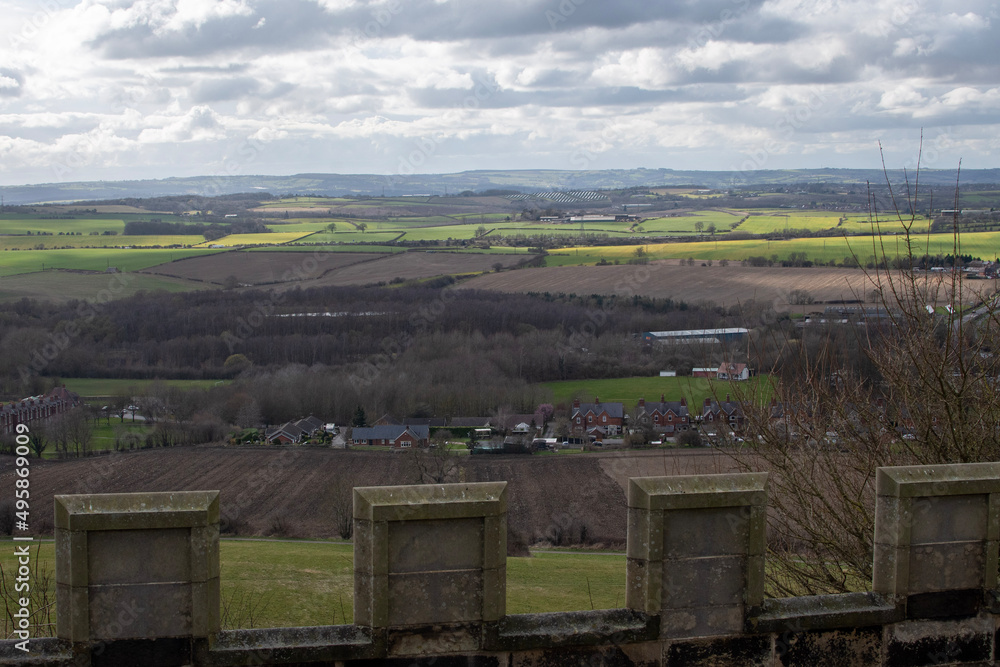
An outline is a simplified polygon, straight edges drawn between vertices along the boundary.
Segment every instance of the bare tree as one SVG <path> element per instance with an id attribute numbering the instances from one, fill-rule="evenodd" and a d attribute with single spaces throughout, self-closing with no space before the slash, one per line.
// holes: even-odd
<path id="1" fill-rule="evenodd" d="M 956 271 L 940 279 L 912 269 L 918 257 L 916 231 L 918 180 L 897 198 L 893 191 L 891 210 L 911 212 L 897 215 L 893 227 L 903 226 L 905 249 L 899 257 L 881 245 L 879 212 L 872 206 L 874 268 L 866 270 L 868 292 L 877 296 L 878 311 L 866 326 L 843 327 L 823 337 L 796 339 L 777 331 L 772 341 L 757 340 L 758 348 L 780 349 L 771 366 L 772 375 L 782 378 L 771 402 L 765 394 L 772 389 L 759 384 L 736 389 L 745 412 L 746 444 L 733 456 L 744 469 L 770 471 L 768 592 L 777 596 L 864 590 L 871 582 L 876 470 L 880 466 L 996 460 L 1000 453 L 1000 393 L 994 388 L 1000 369 L 994 350 L 1000 349 L 1000 308 L 990 293 L 972 294 Z M 953 225 L 955 255 L 959 255 L 960 233 L 957 218 Z M 855 248 L 856 257 L 868 251 Z M 845 354 L 846 344 L 855 354 Z"/>

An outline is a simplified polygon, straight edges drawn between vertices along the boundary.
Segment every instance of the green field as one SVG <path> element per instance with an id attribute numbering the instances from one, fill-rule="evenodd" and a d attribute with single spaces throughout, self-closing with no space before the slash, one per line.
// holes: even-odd
<path id="1" fill-rule="evenodd" d="M 116 298 L 130 296 L 140 291 L 164 290 L 170 292 L 182 292 L 211 289 L 213 285 L 170 277 L 133 273 L 108 275 L 96 273 L 90 274 L 68 273 L 64 271 L 48 271 L 5 276 L 0 282 L 0 301 L 14 301 L 25 297 L 49 300 L 64 303 L 73 299 L 99 299 L 103 297 L 103 290 L 109 289 Z"/>
<path id="2" fill-rule="evenodd" d="M 825 263 L 831 260 L 842 262 L 845 257 L 853 254 L 863 262 L 883 252 L 890 257 L 905 253 L 905 236 L 889 234 L 878 237 L 866 236 L 811 238 L 803 238 L 777 241 L 757 240 L 685 242 L 664 244 L 647 244 L 643 246 L 651 259 L 685 258 L 741 261 L 752 256 L 787 258 L 792 252 L 806 253 L 807 259 Z M 551 250 L 546 262 L 548 266 L 595 264 L 602 259 L 625 261 L 633 257 L 637 246 L 583 246 Z M 960 252 L 990 261 L 1000 255 L 1000 232 L 978 232 L 962 234 Z M 918 235 L 913 238 L 915 255 L 954 253 L 952 234 L 929 235 Z"/>
<path id="3" fill-rule="evenodd" d="M 0 252 L 0 276 L 28 273 L 55 268 L 103 272 L 108 266 L 116 267 L 121 271 L 136 271 L 178 259 L 221 252 L 217 249 L 137 249 L 102 248 L 98 249 L 76 249 L 9 251 Z"/>
<path id="4" fill-rule="evenodd" d="M 596 397 L 603 402 L 622 402 L 627 412 L 631 411 L 641 398 L 657 402 L 662 394 L 667 401 L 676 401 L 686 397 L 690 411 L 695 412 L 706 398 L 723 399 L 727 393 L 735 393 L 730 387 L 730 383 L 717 381 L 707 378 L 677 377 L 633 377 L 625 378 L 547 382 L 537 385 L 551 390 L 554 404 L 570 405 L 575 397 L 584 402 L 593 402 Z M 748 382 L 738 383 L 741 393 L 757 387 L 763 379 L 753 378 Z"/>
<path id="5" fill-rule="evenodd" d="M 840 215 L 826 213 L 821 215 L 781 214 L 761 215 L 754 213 L 738 227 L 739 231 L 757 234 L 764 234 L 783 231 L 791 229 L 806 229 L 812 231 L 819 231 L 837 227 L 840 221 Z"/>
<path id="6" fill-rule="evenodd" d="M 84 398 L 107 397 L 114 396 L 122 392 L 129 392 L 140 393 L 154 383 L 158 383 L 170 387 L 185 389 L 201 388 L 206 389 L 229 381 L 225 380 L 165 380 L 131 379 L 81 378 L 67 378 L 59 381 L 61 384 L 65 384 L 68 389 L 79 394 Z"/>
<path id="7" fill-rule="evenodd" d="M 161 246 L 194 246 L 201 243 L 206 239 L 201 235 L 169 235 L 153 236 L 147 235 L 125 236 L 95 236 L 91 235 L 79 236 L 0 236 L 0 250 L 16 249 L 20 250 L 39 249 L 55 249 L 68 247 L 77 248 L 95 247 L 102 248 L 109 247 L 130 248 Z"/>
<path id="8" fill-rule="evenodd" d="M 240 601 L 252 600 L 261 608 L 254 627 L 292 627 L 353 623 L 353 545 L 349 543 L 233 540 L 223 539 L 220 544 L 221 583 L 223 606 L 241 607 Z M 532 557 L 507 559 L 507 614 L 616 608 L 625 605 L 625 554 L 538 553 Z M 38 563 L 50 572 L 54 572 L 54 542 L 44 542 L 39 545 Z M 13 548 L 0 548 L 0 565 L 7 574 L 16 568 Z M 244 615 L 243 622 L 229 627 L 248 626 Z"/>
<path id="9" fill-rule="evenodd" d="M 86 218 L 64 219 L 45 219 L 25 217 L 14 218 L 6 216 L 0 216 L 0 234 L 26 234 L 30 231 L 34 234 L 41 232 L 51 233 L 58 238 L 60 231 L 64 234 L 71 232 L 87 235 L 94 231 L 100 232 L 111 231 L 121 235 L 125 226 L 125 221 L 120 218 Z"/>
<path id="10" fill-rule="evenodd" d="M 200 247 L 222 246 L 231 247 L 249 245 L 278 245 L 299 240 L 309 234 L 309 232 L 296 232 L 291 232 L 256 233 L 244 234 L 235 234 L 229 235 L 210 241 L 205 241 Z"/>

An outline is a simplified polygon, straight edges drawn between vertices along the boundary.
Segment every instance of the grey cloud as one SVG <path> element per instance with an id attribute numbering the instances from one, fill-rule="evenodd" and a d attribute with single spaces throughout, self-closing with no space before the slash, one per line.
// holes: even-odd
<path id="1" fill-rule="evenodd" d="M 258 80 L 248 77 L 240 77 L 224 79 L 210 79 L 197 82 L 191 89 L 191 99 L 196 103 L 226 101 L 240 98 L 257 92 L 260 87 Z"/>
<path id="2" fill-rule="evenodd" d="M 0 97 L 19 97 L 22 93 L 24 82 L 24 75 L 20 72 L 13 69 L 0 67 Z"/>

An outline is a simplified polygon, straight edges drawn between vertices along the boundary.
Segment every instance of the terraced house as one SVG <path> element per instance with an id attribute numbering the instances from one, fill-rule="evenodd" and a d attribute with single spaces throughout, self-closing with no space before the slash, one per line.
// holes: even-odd
<path id="1" fill-rule="evenodd" d="M 42 421 L 66 412 L 80 404 L 80 398 L 77 393 L 67 390 L 64 385 L 51 390 L 48 394 L 26 398 L 6 404 L 0 403 L 0 434 L 14 433 L 16 426 L 22 423 L 29 424 L 36 421 Z"/>
<path id="2" fill-rule="evenodd" d="M 666 401 L 662 394 L 658 403 L 646 403 L 645 399 L 641 398 L 638 403 L 634 423 L 640 427 L 650 427 L 656 432 L 670 437 L 681 431 L 685 431 L 690 428 L 691 420 L 687 403 L 685 397 L 678 401 Z"/>

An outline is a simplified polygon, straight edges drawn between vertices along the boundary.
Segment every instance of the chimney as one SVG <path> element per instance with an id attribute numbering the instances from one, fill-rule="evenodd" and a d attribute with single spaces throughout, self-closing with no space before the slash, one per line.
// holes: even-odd
<path id="1" fill-rule="evenodd" d="M 686 399 L 685 397 L 682 397 L 680 403 L 682 407 L 686 407 L 687 406 Z"/>
<path id="2" fill-rule="evenodd" d="M 663 403 L 665 402 L 665 395 L 661 393 L 660 402 Z"/>
<path id="3" fill-rule="evenodd" d="M 704 404 L 705 407 L 711 407 L 711 400 L 710 398 L 706 398 Z"/>
<path id="4" fill-rule="evenodd" d="M 726 401 L 727 403 L 731 402 L 730 396 L 731 395 L 727 393 L 726 397 Z"/>
<path id="5" fill-rule="evenodd" d="M 639 409 L 640 408 L 645 408 L 645 402 L 644 398 L 640 398 L 638 402 Z"/>
<path id="6" fill-rule="evenodd" d="M 600 405 L 600 401 L 599 397 L 596 397 L 595 395 L 595 405 Z"/>
<path id="7" fill-rule="evenodd" d="M 575 398 L 573 402 L 573 407 L 575 408 L 579 408 L 580 406 L 580 402 L 579 398 Z"/>

